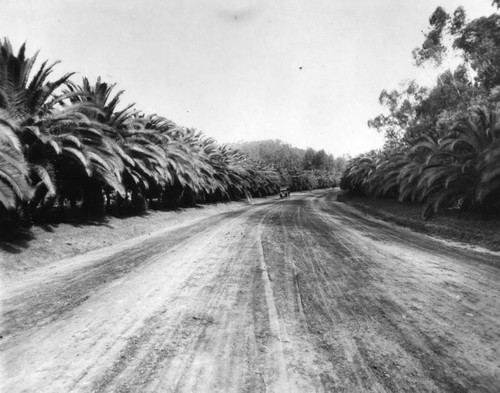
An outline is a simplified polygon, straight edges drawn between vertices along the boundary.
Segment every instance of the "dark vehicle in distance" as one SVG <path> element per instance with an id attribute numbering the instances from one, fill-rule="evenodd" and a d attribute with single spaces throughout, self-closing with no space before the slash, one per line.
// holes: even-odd
<path id="1" fill-rule="evenodd" d="M 281 199 L 285 198 L 290 197 L 290 193 L 288 189 L 288 187 L 281 187 L 279 192 L 280 198 Z"/>

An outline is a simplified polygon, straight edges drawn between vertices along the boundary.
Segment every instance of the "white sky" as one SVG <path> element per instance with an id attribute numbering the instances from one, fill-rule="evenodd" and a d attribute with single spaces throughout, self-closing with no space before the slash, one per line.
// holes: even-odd
<path id="1" fill-rule="evenodd" d="M 420 70 L 412 65 L 411 51 L 423 41 L 422 32 L 427 30 L 429 16 L 439 4 L 449 12 L 462 4 L 470 17 L 492 14 L 491 0 L 153 0 L 1 0 L 0 34 L 8 37 L 16 49 L 26 40 L 30 54 L 40 49 L 39 60 L 62 61 L 56 72 L 78 71 L 75 82 L 85 75 L 93 81 L 99 74 L 105 81 L 118 82 L 118 88 L 126 90 L 123 103 L 136 102 L 138 109 L 165 116 L 181 125 L 196 127 L 221 142 L 267 139 L 281 139 L 299 147 L 323 148 L 334 155 L 359 153 L 382 145 L 382 137 L 366 125 L 367 121 L 382 111 L 377 98 L 382 88 L 393 89 L 402 79 L 434 80 L 432 70 Z"/>

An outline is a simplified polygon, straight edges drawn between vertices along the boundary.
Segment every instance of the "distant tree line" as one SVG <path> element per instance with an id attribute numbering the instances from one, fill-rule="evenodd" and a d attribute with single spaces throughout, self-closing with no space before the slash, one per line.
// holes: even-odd
<path id="1" fill-rule="evenodd" d="M 231 145 L 254 159 L 268 163 L 276 170 L 279 175 L 279 182 L 280 186 L 287 186 L 293 191 L 309 190 L 319 188 L 327 188 L 337 186 L 339 182 L 340 176 L 347 162 L 347 157 L 335 157 L 331 154 L 327 154 L 323 149 L 317 151 L 311 148 L 303 149 L 294 147 L 289 144 L 279 140 L 261 140 L 263 141 L 242 142 Z"/>
<path id="2" fill-rule="evenodd" d="M 478 209 L 485 213 L 498 214 L 500 210 L 500 17 L 497 13 L 468 21 L 464 8 L 459 7 L 451 15 L 439 6 L 429 18 L 430 26 L 421 45 L 412 52 L 417 66 L 431 65 L 439 68 L 450 54 L 460 58 L 458 66 L 440 73 L 434 86 L 428 88 L 420 86 L 414 81 L 405 82 L 397 89 L 391 91 L 383 90 L 379 99 L 386 111 L 368 122 L 369 126 L 384 134 L 385 142 L 383 149 L 365 153 L 350 160 L 342 176 L 341 187 L 353 193 L 376 197 L 381 196 L 423 204 L 423 217 L 428 218 L 441 208 Z M 499 2 L 494 0 L 493 4 L 499 7 Z"/>

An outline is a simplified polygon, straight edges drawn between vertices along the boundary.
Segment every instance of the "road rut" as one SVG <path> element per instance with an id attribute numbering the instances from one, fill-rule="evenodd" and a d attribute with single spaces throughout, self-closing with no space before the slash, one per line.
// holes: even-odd
<path id="1" fill-rule="evenodd" d="M 500 383 L 500 254 L 467 249 L 379 221 L 335 200 L 335 192 L 296 194 L 286 200 L 272 200 L 155 234 L 40 268 L 23 277 L 3 283 L 0 350 L 2 365 L 2 392 L 329 392 L 337 391 L 416 392 L 496 392 Z"/>

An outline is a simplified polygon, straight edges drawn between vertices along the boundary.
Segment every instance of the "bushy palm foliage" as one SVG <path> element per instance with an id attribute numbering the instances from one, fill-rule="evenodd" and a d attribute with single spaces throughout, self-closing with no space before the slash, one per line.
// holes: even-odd
<path id="1" fill-rule="evenodd" d="M 53 206 L 56 202 L 62 210 L 67 202 L 76 209 L 80 203 L 88 212 L 104 213 L 104 206 L 129 204 L 143 211 L 152 200 L 173 205 L 186 202 L 230 200 L 250 194 L 263 195 L 276 191 L 280 181 L 278 173 L 270 166 L 254 160 L 234 149 L 219 144 L 194 129 L 184 128 L 161 116 L 144 114 L 133 109 L 133 105 L 119 106 L 123 91 L 114 92 L 115 85 L 102 82 L 99 78 L 93 85 L 85 77 L 79 85 L 69 80 L 72 74 L 67 74 L 53 82 L 49 80 L 55 64 L 44 63 L 33 73 L 37 55 L 27 58 L 24 44 L 16 55 L 6 38 L 0 45 L 0 203 L 4 209 L 14 209 L 21 206 L 33 213 L 42 206 Z"/>
<path id="2" fill-rule="evenodd" d="M 8 39 L 5 38 L 0 44 L 0 107 L 8 112 L 10 116 L 16 119 L 20 119 L 26 122 L 30 122 L 32 117 L 40 116 L 44 112 L 54 103 L 49 101 L 49 99 L 54 99 L 53 93 L 65 83 L 72 74 L 66 74 L 62 77 L 52 82 L 47 81 L 52 72 L 54 67 L 58 62 L 55 62 L 49 65 L 47 61 L 42 64 L 33 76 L 31 74 L 38 55 L 38 52 L 31 58 L 26 57 L 25 49 L 25 45 L 22 45 L 17 54 L 14 54 L 13 49 Z"/>
<path id="3" fill-rule="evenodd" d="M 357 157 L 349 162 L 341 181 L 342 188 L 369 196 L 395 196 L 402 200 L 410 200 L 424 203 L 423 217 L 428 217 L 442 207 L 465 207 L 478 206 L 497 209 L 500 204 L 500 110 L 481 107 L 474 107 L 462 118 L 439 141 L 427 136 L 413 146 L 403 145 L 396 151 L 389 152 L 385 151 L 371 153 Z"/>
<path id="4" fill-rule="evenodd" d="M 357 194 L 370 195 L 370 184 L 372 176 L 376 168 L 376 161 L 380 153 L 373 151 L 366 154 L 361 155 L 350 160 L 347 165 L 341 178 L 340 185 L 342 189 L 350 191 Z"/>
<path id="5" fill-rule="evenodd" d="M 5 209 L 12 209 L 16 207 L 19 202 L 28 200 L 32 195 L 32 190 L 28 182 L 28 176 L 29 172 L 27 164 L 23 156 L 20 143 L 16 134 L 17 128 L 16 124 L 8 118 L 7 114 L 0 110 L 0 204 Z"/>

